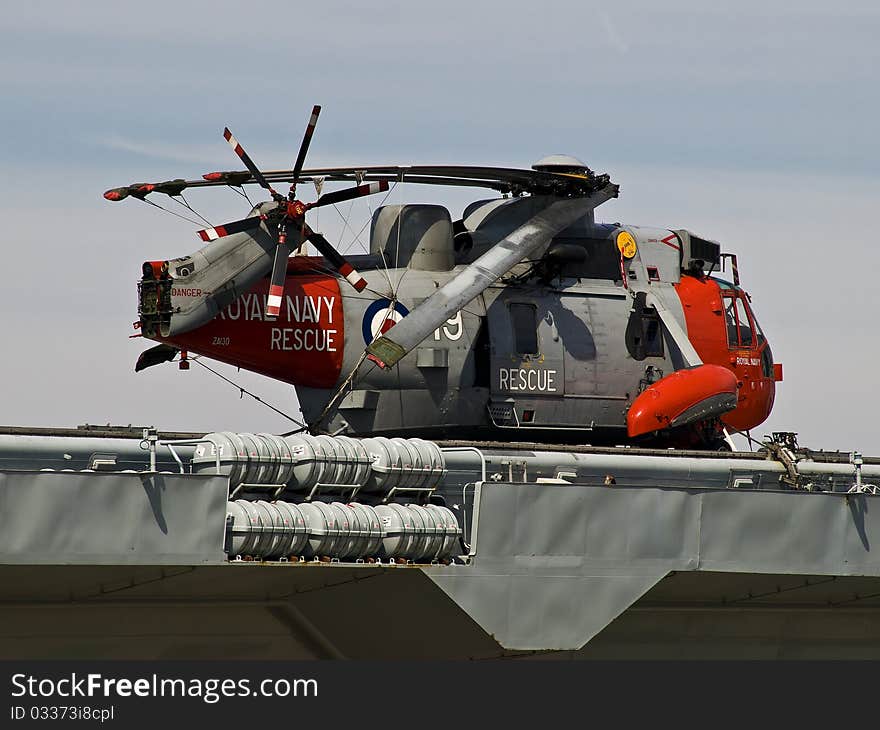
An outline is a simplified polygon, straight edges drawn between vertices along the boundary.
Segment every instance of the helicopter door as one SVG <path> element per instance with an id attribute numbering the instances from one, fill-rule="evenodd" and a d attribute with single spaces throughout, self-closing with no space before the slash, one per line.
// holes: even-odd
<path id="1" fill-rule="evenodd" d="M 567 426 L 590 427 L 619 427 L 622 423 L 629 396 L 644 370 L 644 363 L 633 360 L 628 354 L 624 338 L 619 334 L 626 330 L 629 313 L 629 304 L 624 293 L 603 294 L 602 295 L 564 294 L 559 298 L 558 309 L 554 314 L 563 347 L 565 374 L 565 406 L 564 419 Z M 651 355 L 663 354 L 651 351 Z"/>
<path id="2" fill-rule="evenodd" d="M 759 423 L 766 418 L 772 405 L 776 379 L 772 355 L 769 345 L 748 303 L 748 295 L 740 289 L 726 289 L 722 292 L 731 368 L 740 382 L 737 411 L 724 417 L 725 422 L 736 428 L 749 419 Z"/>
<path id="3" fill-rule="evenodd" d="M 565 378 L 561 347 L 550 300 L 545 297 L 532 297 L 514 293 L 509 296 L 503 294 L 489 307 L 488 314 L 491 346 L 490 417 L 494 425 L 501 427 L 524 427 L 557 425 L 557 404 L 564 392 Z"/>

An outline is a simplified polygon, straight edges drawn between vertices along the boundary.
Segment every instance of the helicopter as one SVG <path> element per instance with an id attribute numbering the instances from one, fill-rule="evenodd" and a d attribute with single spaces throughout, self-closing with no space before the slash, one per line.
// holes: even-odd
<path id="1" fill-rule="evenodd" d="M 739 279 L 736 255 L 722 252 L 720 243 L 688 231 L 596 222 L 594 209 L 619 195 L 619 186 L 572 156 L 551 154 L 528 169 L 447 165 L 304 168 L 304 163 L 322 107 L 314 106 L 293 169 L 262 172 L 227 127 L 223 135 L 246 169 L 204 174 L 203 179 L 137 183 L 105 192 L 111 201 L 162 194 L 177 198 L 192 187 L 260 185 L 270 196 L 243 219 L 198 231 L 204 247 L 180 259 L 144 261 L 138 287 L 138 328 L 142 336 L 160 343 L 141 354 L 136 371 L 179 357 L 184 369 L 192 352 L 292 384 L 311 433 L 627 445 L 669 448 L 729 449 L 729 430 L 747 432 L 768 418 L 782 373 Z M 380 205 L 372 214 L 369 253 L 346 256 L 306 221 L 310 210 L 388 191 L 402 183 L 483 188 L 495 194 L 470 203 L 456 221 L 445 206 L 434 204 Z M 319 197 L 308 204 L 297 198 L 297 185 L 313 184 Z M 324 193 L 323 185 L 340 181 L 353 186 Z M 730 260 L 732 281 L 715 274 Z M 320 254 L 306 255 L 306 241 Z M 286 195 L 274 188 L 289 183 Z"/>

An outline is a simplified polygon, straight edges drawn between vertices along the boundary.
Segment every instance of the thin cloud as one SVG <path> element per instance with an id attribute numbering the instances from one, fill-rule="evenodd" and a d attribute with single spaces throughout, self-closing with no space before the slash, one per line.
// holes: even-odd
<path id="1" fill-rule="evenodd" d="M 616 49 L 619 53 L 624 54 L 629 51 L 629 45 L 618 32 L 609 15 L 603 10 L 599 9 L 598 14 L 600 19 L 608 41 L 612 48 Z"/>
<path id="2" fill-rule="evenodd" d="M 165 141 L 136 141 L 114 134 L 91 140 L 92 142 L 109 149 L 137 154 L 156 159 L 168 160 L 185 163 L 195 163 L 209 165 L 215 164 L 220 160 L 223 151 L 219 145 L 197 144 L 182 145 Z"/>

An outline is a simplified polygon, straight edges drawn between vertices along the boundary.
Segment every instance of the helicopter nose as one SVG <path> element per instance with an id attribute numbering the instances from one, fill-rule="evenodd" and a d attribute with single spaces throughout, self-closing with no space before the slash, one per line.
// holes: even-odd
<path id="1" fill-rule="evenodd" d="M 741 288 L 731 285 L 720 286 L 718 281 L 711 278 L 686 276 L 675 286 L 684 311 L 689 338 L 703 363 L 721 366 L 732 372 L 737 381 L 737 400 L 735 408 L 722 416 L 721 420 L 727 425 L 738 430 L 745 431 L 762 424 L 769 415 L 775 399 L 775 384 L 782 378 L 781 367 L 774 364 L 769 344 L 754 316 L 748 296 Z"/>
<path id="2" fill-rule="evenodd" d="M 738 381 L 738 399 L 736 408 L 721 418 L 725 424 L 740 431 L 747 431 L 763 423 L 769 416 L 775 401 L 776 382 L 782 381 L 782 366 L 778 363 L 773 363 L 769 343 L 754 346 L 751 350 L 741 350 L 731 354 L 728 366 L 736 376 Z"/>
<path id="3" fill-rule="evenodd" d="M 741 431 L 747 431 L 759 425 L 765 421 L 771 412 L 775 399 L 775 385 L 773 380 L 768 378 L 752 378 L 748 376 L 742 376 L 738 382 L 739 388 L 739 393 L 737 405 L 735 409 L 722 417 L 722 421 L 728 426 Z"/>

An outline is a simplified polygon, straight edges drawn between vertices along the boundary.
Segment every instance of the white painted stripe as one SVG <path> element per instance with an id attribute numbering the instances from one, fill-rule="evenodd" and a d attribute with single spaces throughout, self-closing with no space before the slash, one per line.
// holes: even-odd
<path id="1" fill-rule="evenodd" d="M 362 277 L 356 270 L 352 270 L 345 278 L 353 285 L 358 283 Z"/>
<path id="2" fill-rule="evenodd" d="M 231 134 L 230 135 L 228 140 L 227 140 L 230 145 L 234 149 L 238 146 L 238 142 L 236 138 Z"/>
<path id="3" fill-rule="evenodd" d="M 267 302 L 268 302 L 268 308 L 273 309 L 279 309 L 282 301 L 282 296 L 273 295 L 269 294 Z"/>

